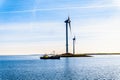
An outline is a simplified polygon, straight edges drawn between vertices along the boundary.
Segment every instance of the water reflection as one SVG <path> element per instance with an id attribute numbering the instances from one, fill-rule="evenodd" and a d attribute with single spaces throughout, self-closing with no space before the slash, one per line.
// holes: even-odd
<path id="1" fill-rule="evenodd" d="M 71 66 L 70 68 L 69 58 L 65 58 L 64 68 L 62 69 L 64 69 L 63 73 L 65 80 L 70 79 L 68 80 L 73 80 L 72 71 Z M 74 67 L 73 66 L 73 68 L 74 68 Z"/>

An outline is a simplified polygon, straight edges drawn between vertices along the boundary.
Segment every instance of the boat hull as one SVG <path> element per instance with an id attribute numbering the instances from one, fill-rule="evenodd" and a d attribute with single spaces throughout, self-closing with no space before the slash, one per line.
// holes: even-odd
<path id="1" fill-rule="evenodd" d="M 50 57 L 40 57 L 40 59 L 60 59 L 60 56 L 52 56 Z"/>

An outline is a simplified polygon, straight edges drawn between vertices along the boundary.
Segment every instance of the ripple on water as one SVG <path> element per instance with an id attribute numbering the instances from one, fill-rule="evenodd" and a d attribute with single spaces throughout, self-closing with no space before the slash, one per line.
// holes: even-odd
<path id="1" fill-rule="evenodd" d="M 120 62 L 119 64 L 120 58 L 110 58 L 100 57 L 82 58 L 62 58 L 59 60 L 36 60 L 38 59 L 31 60 L 31 59 L 29 60 L 27 56 L 27 59 L 19 60 L 0 60 L 1 65 L 0 66 L 0 74 L 1 72 L 0 80 L 120 80 Z"/>

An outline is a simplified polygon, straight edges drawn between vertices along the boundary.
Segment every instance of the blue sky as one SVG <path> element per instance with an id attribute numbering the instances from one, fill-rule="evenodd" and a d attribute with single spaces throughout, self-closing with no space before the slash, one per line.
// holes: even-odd
<path id="1" fill-rule="evenodd" d="M 57 54 L 58 53 L 64 53 L 65 51 L 65 25 L 64 21 L 67 19 L 68 15 L 69 15 L 71 19 L 72 29 L 73 33 L 75 34 L 77 39 L 76 44 L 76 51 L 77 53 L 96 52 L 120 52 L 120 42 L 119 44 L 120 38 L 119 36 L 120 32 L 120 25 L 119 21 L 120 17 L 120 1 L 118 0 L 56 0 L 6 0 L 0 0 L 0 51 L 0 55 L 4 54 L 8 55 L 17 54 L 24 54 L 45 53 L 49 53 L 55 50 Z M 72 52 L 72 37 L 73 36 L 69 35 L 69 44 L 70 52 Z"/>

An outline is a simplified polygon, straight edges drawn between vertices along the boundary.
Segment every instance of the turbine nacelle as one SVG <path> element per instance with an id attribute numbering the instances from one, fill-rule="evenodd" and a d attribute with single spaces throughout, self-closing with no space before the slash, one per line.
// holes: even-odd
<path id="1" fill-rule="evenodd" d="M 76 37 L 74 36 L 73 40 L 76 40 Z"/>
<path id="2" fill-rule="evenodd" d="M 65 23 L 69 25 L 70 31 L 71 32 L 72 32 L 71 29 L 71 21 L 69 16 L 68 15 L 68 19 L 64 21 Z"/>
<path id="3" fill-rule="evenodd" d="M 67 23 L 70 23 L 71 21 L 69 17 L 68 18 L 68 19 L 63 22 Z"/>

